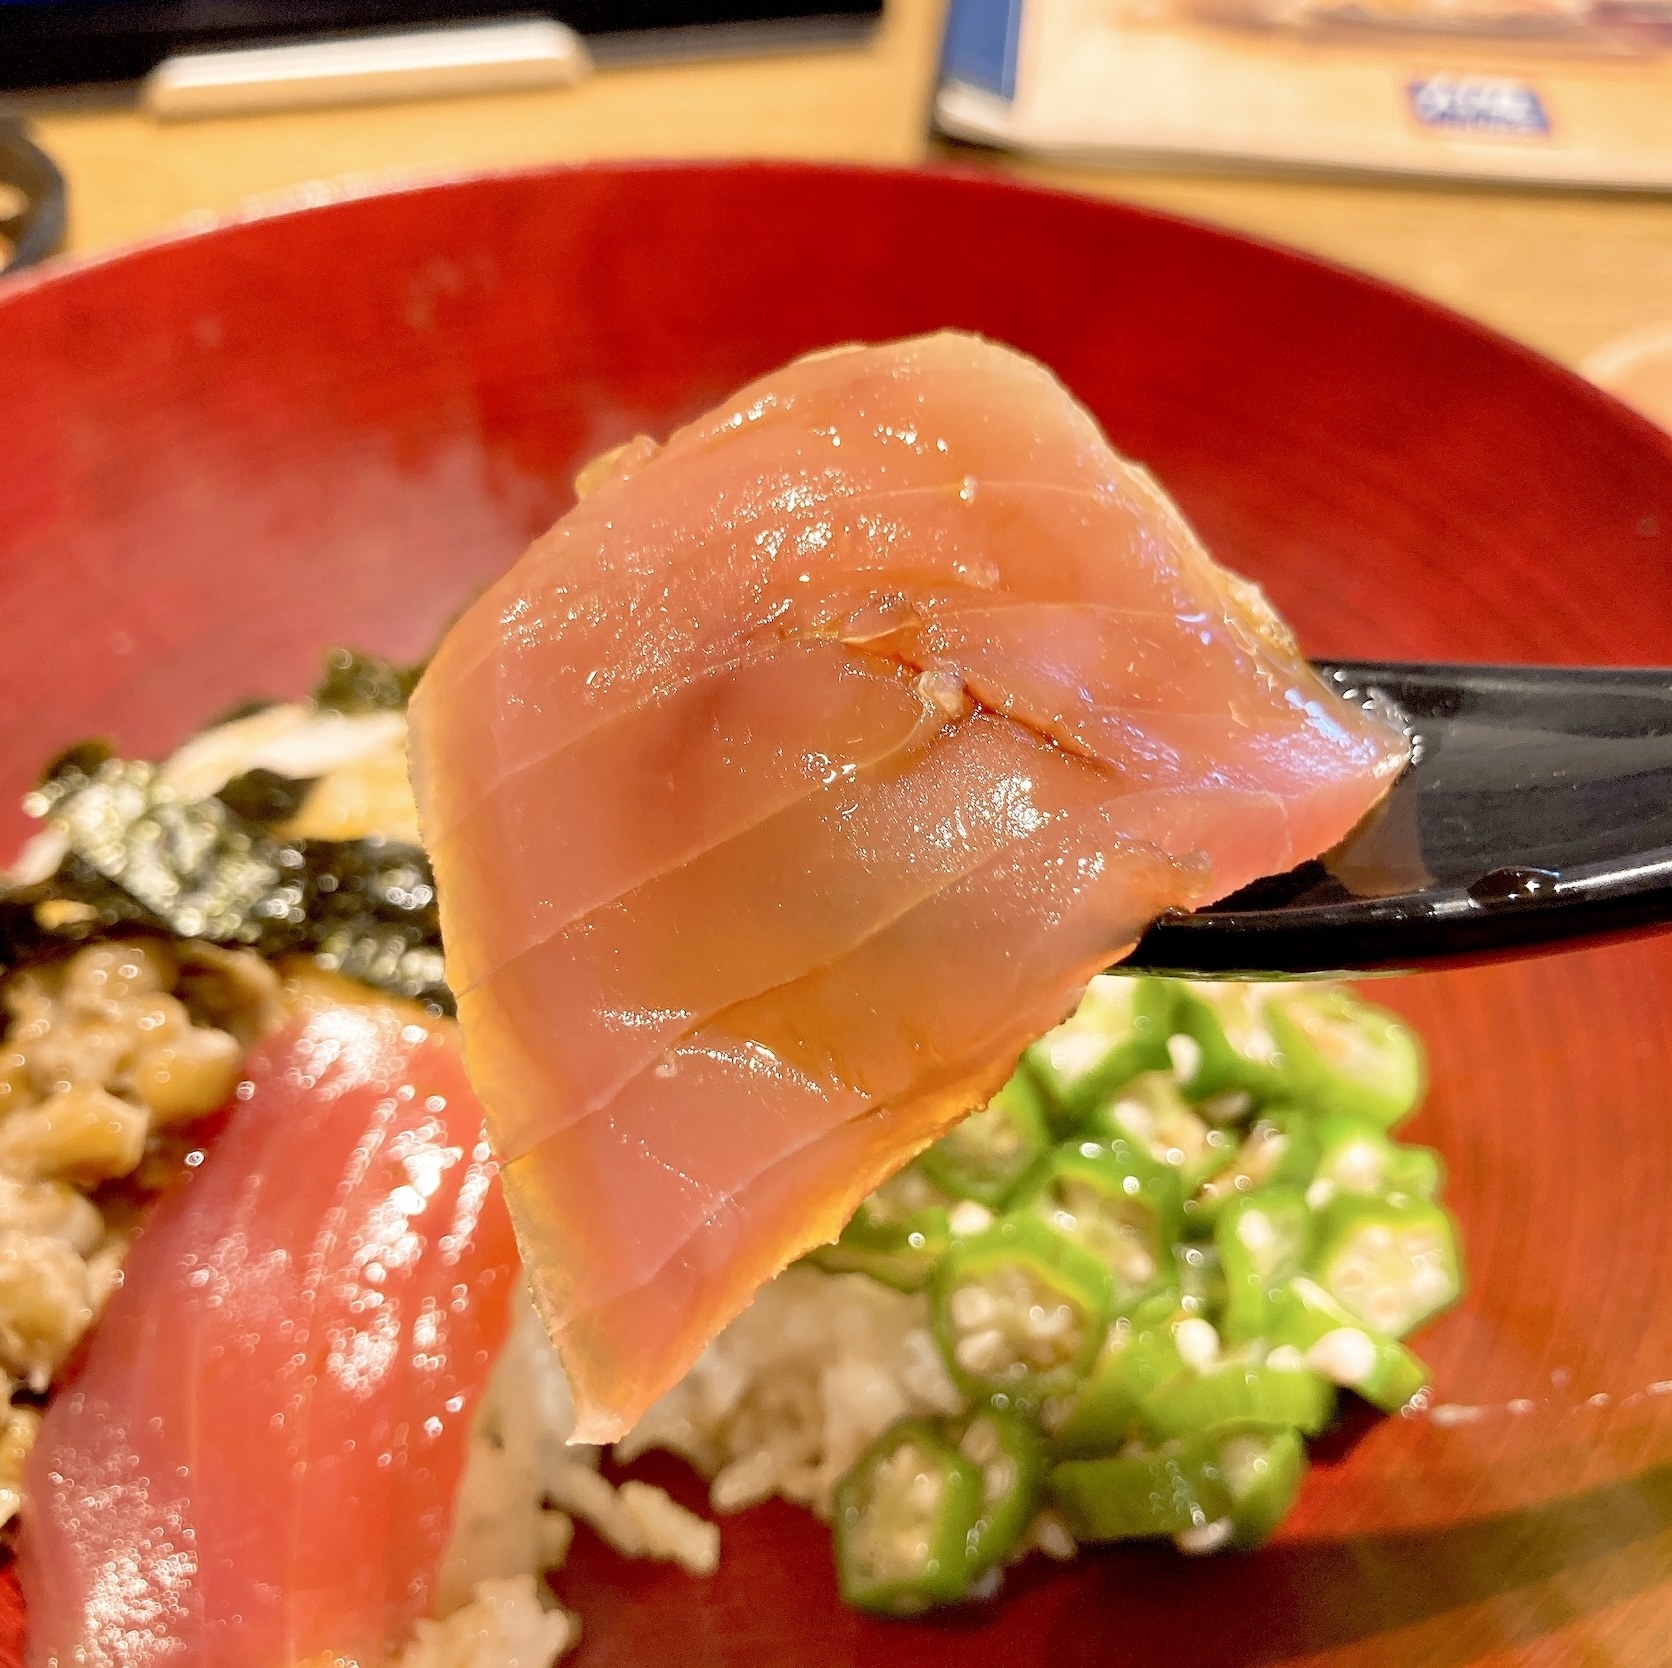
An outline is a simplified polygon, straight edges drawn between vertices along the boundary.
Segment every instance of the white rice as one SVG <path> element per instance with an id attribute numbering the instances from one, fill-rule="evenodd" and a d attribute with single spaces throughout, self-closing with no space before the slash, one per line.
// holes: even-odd
<path id="1" fill-rule="evenodd" d="M 716 1512 L 735 1511 L 777 1494 L 828 1516 L 833 1486 L 864 1448 L 902 1415 L 954 1415 L 965 1407 L 934 1346 L 926 1297 L 896 1293 L 860 1275 L 830 1275 L 800 1265 L 769 1284 L 614 1451 L 623 1463 L 657 1447 L 682 1455 L 710 1478 L 710 1502 Z M 598 1449 L 567 1446 L 574 1411 L 561 1365 L 530 1302 L 523 1301 L 480 1407 L 432 1619 L 420 1623 L 399 1668 L 546 1668 L 576 1641 L 579 1624 L 557 1607 L 545 1577 L 561 1571 L 578 1518 L 623 1556 L 675 1562 L 695 1577 L 712 1574 L 720 1560 L 720 1529 L 648 1483 L 630 1479 L 616 1487 L 600 1473 Z M 1040 1544 L 1059 1556 L 1073 1549 L 1059 1528 L 1043 1523 Z"/>
<path id="2" fill-rule="evenodd" d="M 831 1275 L 799 1265 L 778 1276 L 710 1346 L 682 1382 L 655 1405 L 615 1450 L 624 1461 L 654 1447 L 682 1454 L 711 1479 L 710 1502 L 719 1511 L 737 1510 L 776 1493 L 827 1516 L 834 1485 L 866 1446 L 902 1415 L 957 1414 L 965 1404 L 948 1376 L 931 1333 L 927 1297 L 894 1292 L 859 1274 Z"/>
<path id="3" fill-rule="evenodd" d="M 420 1620 L 412 1640 L 398 1658 L 398 1668 L 546 1668 L 578 1640 L 579 1622 L 564 1611 L 543 1606 L 535 1576 L 524 1575 L 481 1582 L 470 1603 L 442 1620 Z"/>

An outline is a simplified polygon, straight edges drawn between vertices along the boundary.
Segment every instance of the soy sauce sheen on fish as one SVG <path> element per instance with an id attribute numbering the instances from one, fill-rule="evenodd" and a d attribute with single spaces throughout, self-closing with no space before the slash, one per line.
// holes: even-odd
<path id="1" fill-rule="evenodd" d="M 1405 738 L 1324 687 L 1256 588 L 1214 564 L 1173 505 L 1040 364 L 978 338 L 951 334 L 809 356 L 759 380 L 658 447 L 642 438 L 587 473 L 584 498 L 454 625 L 412 700 L 412 757 L 470 1070 L 506 1163 L 507 1193 L 539 1301 L 575 1387 L 581 1441 L 618 1437 L 778 1268 L 837 1233 L 864 1194 L 1004 1082 L 1025 1045 L 1066 1015 L 1089 977 L 1120 957 L 1161 910 L 1197 907 L 1330 848 L 1379 800 L 1406 760 Z"/>

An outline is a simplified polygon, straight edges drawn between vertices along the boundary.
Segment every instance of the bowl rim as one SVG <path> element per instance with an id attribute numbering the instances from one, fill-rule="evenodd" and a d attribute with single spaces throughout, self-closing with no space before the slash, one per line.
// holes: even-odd
<path id="1" fill-rule="evenodd" d="M 38 294 L 64 288 L 109 268 L 265 223 L 346 209 L 371 198 L 438 196 L 483 185 L 554 183 L 574 177 L 614 177 L 623 183 L 670 175 L 730 175 L 807 180 L 857 178 L 972 191 L 993 197 L 1043 200 L 1135 223 L 1187 231 L 1194 236 L 1246 249 L 1344 281 L 1388 303 L 1418 312 L 1431 324 L 1464 334 L 1546 377 L 1554 377 L 1610 424 L 1623 424 L 1672 462 L 1672 436 L 1641 412 L 1572 367 L 1486 323 L 1385 278 L 1288 244 L 1198 218 L 1057 185 L 1047 185 L 960 161 L 905 165 L 798 158 L 648 158 L 600 159 L 491 168 L 370 170 L 308 181 L 251 196 L 225 209 L 193 211 L 139 238 L 102 249 L 56 255 L 0 283 L 0 330 L 10 308 Z"/>

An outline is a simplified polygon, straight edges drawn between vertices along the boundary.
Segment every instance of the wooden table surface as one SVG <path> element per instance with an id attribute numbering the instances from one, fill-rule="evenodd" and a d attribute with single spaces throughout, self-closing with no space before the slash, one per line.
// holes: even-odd
<path id="1" fill-rule="evenodd" d="M 71 248 L 90 251 L 142 236 L 198 213 L 226 210 L 243 198 L 342 175 L 397 175 L 615 156 L 792 156 L 912 164 L 945 154 L 926 135 L 942 0 L 891 0 L 888 18 L 868 47 L 606 70 L 576 89 L 159 125 L 117 97 L 58 95 L 14 98 L 68 175 L 73 195 Z M 1662 197 L 1075 169 L 1019 163 L 968 151 L 960 159 L 1237 227 L 1382 275 L 1480 318 L 1571 364 L 1627 332 L 1672 319 L 1672 199 Z"/>

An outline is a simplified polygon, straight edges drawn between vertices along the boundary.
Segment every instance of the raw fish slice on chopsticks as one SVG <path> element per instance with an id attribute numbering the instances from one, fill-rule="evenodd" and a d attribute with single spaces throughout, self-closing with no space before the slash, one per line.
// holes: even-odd
<path id="1" fill-rule="evenodd" d="M 978 338 L 949 335 L 814 355 L 762 378 L 658 447 L 641 439 L 586 473 L 586 496 L 452 628 L 413 699 L 412 757 L 471 1071 L 508 1164 L 507 1185 L 534 1288 L 572 1379 L 583 1441 L 619 1436 L 777 1268 L 837 1232 L 862 1195 L 1000 1086 L 1027 1042 L 1066 1014 L 1090 975 L 1124 953 L 1158 913 L 1202 905 L 1334 845 L 1377 803 L 1407 759 L 1405 737 L 1324 687 L 1256 589 L 1213 563 L 1177 511 L 1041 365 Z"/>
<path id="2" fill-rule="evenodd" d="M 724 1012 L 674 1047 L 600 1111 L 552 1133 L 505 1169 L 507 1191 L 530 1259 L 548 1272 L 547 1303 L 564 1317 L 558 1347 L 620 1375 L 607 1393 L 630 1397 L 671 1346 L 694 1353 L 729 1319 L 739 1278 L 759 1284 L 776 1272 L 785 1240 L 816 1244 L 834 1238 L 863 1197 L 898 1167 L 902 1132 L 948 1124 L 998 1089 L 1023 1047 L 1064 1017 L 1061 988 L 1048 976 L 1064 955 L 1074 954 L 1086 980 L 1131 941 L 1172 883 L 1171 865 L 1157 854 L 1123 853 L 1108 833 L 1109 860 L 1082 861 L 1065 817 L 938 894 L 830 965 Z M 616 1203 L 626 1195 L 639 1203 L 655 1232 L 623 1234 Z M 955 971 L 963 965 L 986 965 L 993 976 L 972 989 Z M 846 1040 L 861 1036 L 868 1045 L 861 1061 Z M 585 1271 L 573 1286 L 560 1285 L 567 1270 Z"/>
<path id="3" fill-rule="evenodd" d="M 1051 823 L 1076 819 L 1097 803 L 1101 773 L 988 715 L 975 717 L 926 751 L 920 762 L 841 776 L 817 793 L 584 916 L 458 993 L 469 1004 L 479 990 L 503 992 L 509 1008 L 486 1007 L 485 1020 L 515 1049 L 515 1039 L 563 1030 L 568 1042 L 559 1060 L 519 1059 L 516 1079 L 502 1077 L 498 1051 L 473 1038 L 473 1066 L 485 1097 L 505 1102 L 540 1083 L 541 1133 L 608 1106 L 611 1096 L 713 1016 L 842 956 L 923 902 Z M 517 1128 L 507 1122 L 496 1133 L 507 1158 L 524 1150 Z M 623 1011 L 637 1015 L 630 1029 L 620 1022 Z"/>

